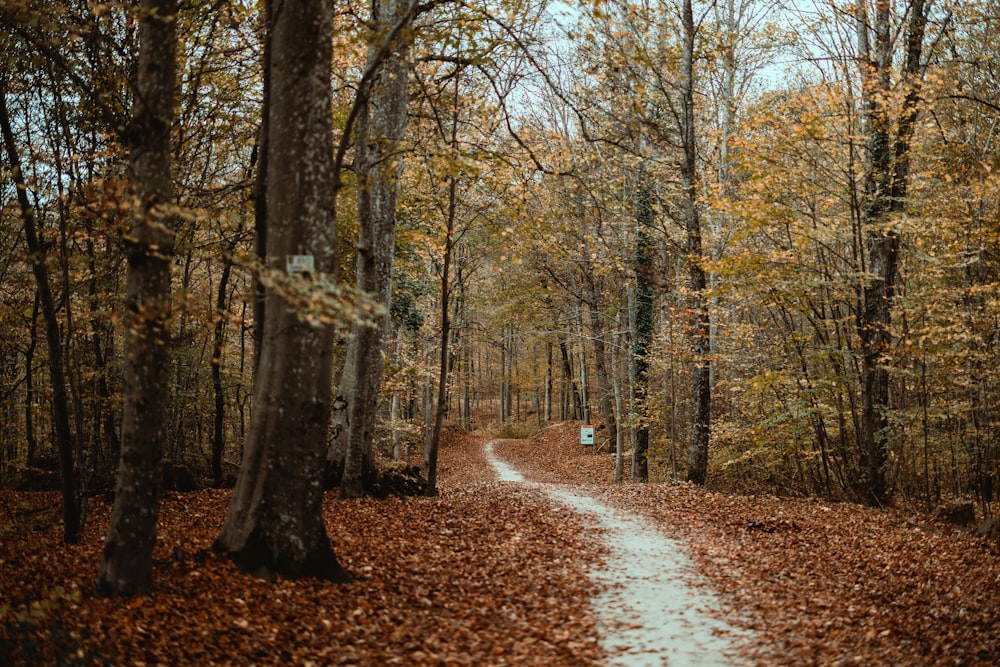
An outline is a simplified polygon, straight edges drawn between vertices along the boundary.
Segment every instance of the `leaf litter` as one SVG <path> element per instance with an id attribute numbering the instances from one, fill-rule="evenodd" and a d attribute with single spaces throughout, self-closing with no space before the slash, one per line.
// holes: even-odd
<path id="1" fill-rule="evenodd" d="M 1000 553 L 994 543 L 919 513 L 896 509 L 878 510 L 850 503 L 719 493 L 688 484 L 612 484 L 613 457 L 578 446 L 578 422 L 552 425 L 530 440 L 496 442 L 496 454 L 538 481 L 585 484 L 605 502 L 656 522 L 667 535 L 677 536 L 722 603 L 722 613 L 757 638 L 757 645 L 744 645 L 743 659 L 750 665 L 1000 665 Z"/>
<path id="2" fill-rule="evenodd" d="M 536 492 L 515 490 L 493 481 L 477 439 L 454 432 L 441 454 L 442 494 L 437 498 L 337 501 L 332 493 L 325 504 L 328 531 L 339 559 L 356 579 L 346 586 L 310 580 L 263 582 L 242 573 L 210 551 L 222 522 L 231 492 L 212 490 L 164 496 L 156 550 L 154 594 L 130 600 L 96 598 L 92 591 L 110 508 L 101 498 L 92 499 L 86 535 L 81 546 L 63 546 L 57 521 L 11 523 L 0 528 L 0 665 L 73 664 L 526 665 L 597 665 L 603 656 L 588 602 L 597 591 L 585 571 L 600 564 L 599 555 L 588 547 L 588 531 L 570 510 L 550 507 Z M 58 512 L 57 496 L 3 491 L 0 500 L 19 521 L 18 508 L 49 506 L 54 517 Z"/>
<path id="3" fill-rule="evenodd" d="M 336 501 L 330 493 L 324 509 L 337 556 L 356 579 L 347 586 L 309 580 L 264 582 L 239 572 L 210 551 L 230 498 L 229 491 L 210 490 L 165 496 L 161 512 L 153 595 L 129 600 L 97 598 L 92 592 L 110 508 L 101 498 L 93 498 L 83 544 L 62 545 L 57 495 L 0 490 L 0 665 L 31 664 L 602 665 L 617 648 L 604 646 L 592 601 L 601 599 L 602 587 L 588 575 L 596 570 L 629 567 L 598 546 L 591 522 L 535 490 L 496 481 L 482 450 L 482 439 L 451 428 L 439 461 L 440 495 L 436 498 Z M 684 484 L 611 485 L 613 457 L 593 454 L 576 444 L 578 423 L 547 427 L 531 440 L 495 442 L 496 454 L 534 481 L 581 485 L 607 504 L 656 524 L 666 535 L 677 538 L 721 606 L 714 612 L 759 640 L 743 645 L 738 663 L 762 665 L 1000 665 L 1000 561 L 994 544 L 913 513 L 874 510 L 846 503 L 724 494 Z"/>
<path id="4" fill-rule="evenodd" d="M 594 577 L 603 587 L 602 593 L 592 601 L 603 643 L 609 654 L 609 663 L 621 667 L 655 667 L 660 665 L 714 667 L 733 664 L 733 646 L 727 638 L 738 638 L 736 629 L 706 612 L 719 607 L 710 591 L 693 588 L 692 581 L 697 578 L 677 540 L 668 539 L 659 529 L 641 516 L 632 515 L 611 507 L 576 486 L 530 483 L 553 500 L 588 516 L 598 530 L 595 540 L 602 542 L 609 553 L 608 560 L 613 566 L 594 571 Z M 528 483 L 516 470 L 494 456 L 494 442 L 485 444 L 486 453 L 500 480 L 523 484 Z"/>

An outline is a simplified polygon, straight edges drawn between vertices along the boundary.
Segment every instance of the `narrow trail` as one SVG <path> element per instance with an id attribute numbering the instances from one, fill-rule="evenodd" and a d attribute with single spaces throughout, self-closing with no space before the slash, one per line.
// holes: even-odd
<path id="1" fill-rule="evenodd" d="M 494 454 L 492 440 L 484 444 L 484 452 L 499 481 L 525 485 L 540 491 L 553 501 L 560 503 L 585 516 L 598 532 L 609 552 L 609 566 L 592 574 L 605 591 L 592 603 L 603 635 L 602 643 L 609 656 L 608 664 L 624 667 L 683 666 L 719 666 L 737 664 L 733 640 L 743 632 L 713 615 L 720 607 L 710 593 L 691 586 L 696 574 L 677 541 L 666 537 L 656 526 L 641 518 L 630 516 L 571 486 L 531 482 Z"/>

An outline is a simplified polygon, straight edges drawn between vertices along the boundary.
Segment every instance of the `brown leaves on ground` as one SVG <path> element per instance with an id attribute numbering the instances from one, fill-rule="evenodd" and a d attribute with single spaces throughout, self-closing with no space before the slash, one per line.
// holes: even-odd
<path id="1" fill-rule="evenodd" d="M 154 595 L 129 600 L 97 598 L 92 592 L 110 508 L 103 500 L 94 498 L 83 545 L 70 547 L 61 544 L 56 495 L 0 492 L 0 664 L 137 664 L 568 665 L 591 665 L 602 656 L 587 602 L 593 593 L 585 568 L 596 565 L 594 552 L 585 544 L 586 532 L 571 512 L 547 505 L 532 492 L 493 482 L 478 440 L 454 431 L 441 453 L 442 494 L 436 498 L 336 501 L 330 493 L 325 506 L 328 529 L 340 560 L 356 579 L 347 585 L 304 580 L 266 583 L 239 572 L 209 550 L 228 508 L 229 492 L 210 490 L 164 497 L 160 518 Z"/>
<path id="2" fill-rule="evenodd" d="M 722 599 L 731 618 L 753 630 L 762 645 L 747 659 L 761 665 L 1000 665 L 1000 556 L 994 544 L 916 514 L 871 509 L 852 504 L 715 493 L 686 484 L 610 485 L 614 458 L 578 446 L 578 425 L 569 423 L 546 428 L 532 441 L 498 441 L 494 451 L 536 480 L 606 484 L 595 491 L 609 501 L 655 519 L 668 534 L 684 537 L 690 554 Z"/>
<path id="3" fill-rule="evenodd" d="M 95 499 L 83 545 L 68 548 L 60 543 L 58 499 L 53 495 L 0 492 L 0 664 L 128 664 L 587 665 L 603 657 L 588 604 L 594 588 L 585 575 L 599 555 L 577 515 L 514 485 L 494 483 L 479 438 L 451 428 L 440 459 L 441 495 L 435 499 L 327 501 L 328 526 L 339 558 L 356 578 L 349 586 L 308 581 L 263 582 L 238 572 L 209 551 L 227 508 L 229 492 L 209 491 L 165 497 L 161 514 L 154 596 L 129 600 L 103 600 L 91 593 L 110 507 Z M 578 423 L 545 428 L 531 441 L 497 440 L 495 452 L 537 481 L 585 483 L 608 501 L 653 518 L 670 534 L 685 538 L 689 553 L 717 592 L 731 619 L 752 629 L 760 647 L 747 650 L 747 663 L 765 665 L 1000 665 L 1000 556 L 990 543 L 924 518 L 843 503 L 726 495 L 683 484 L 611 485 L 614 457 L 578 446 Z"/>

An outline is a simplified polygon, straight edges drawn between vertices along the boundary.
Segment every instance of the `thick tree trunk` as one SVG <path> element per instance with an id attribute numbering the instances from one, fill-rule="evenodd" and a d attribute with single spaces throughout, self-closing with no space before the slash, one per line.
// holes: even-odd
<path id="1" fill-rule="evenodd" d="M 152 585 L 152 559 L 161 491 L 161 460 L 167 437 L 167 400 L 173 240 L 171 225 L 171 127 L 175 85 L 176 0 L 145 0 L 142 5 L 136 103 L 130 135 L 130 179 L 136 203 L 131 231 L 126 240 L 127 257 L 124 392 L 121 457 L 114 504 L 96 590 L 103 595 L 132 595 L 149 592 Z"/>
<path id="2" fill-rule="evenodd" d="M 684 0 L 682 11 L 684 42 L 682 57 L 682 131 L 683 154 L 681 177 L 686 234 L 686 251 L 690 272 L 692 324 L 691 335 L 694 357 L 694 368 L 692 372 L 693 406 L 694 417 L 688 453 L 687 480 L 704 485 L 707 476 L 708 456 L 711 425 L 712 376 L 711 363 L 711 324 L 705 292 L 707 285 L 706 274 L 702 264 L 702 242 L 700 218 L 696 200 L 697 146 L 694 106 L 694 47 L 696 27 L 694 21 L 691 0 Z"/>
<path id="3" fill-rule="evenodd" d="M 888 231 L 880 236 L 872 235 L 869 239 L 868 262 L 869 270 L 874 277 L 864 288 L 859 331 L 862 353 L 862 448 L 866 455 L 867 478 L 863 500 L 871 504 L 882 504 L 886 498 L 885 464 L 887 459 L 888 435 L 889 379 L 887 366 L 883 358 L 890 348 L 891 301 L 894 296 L 894 287 L 897 274 L 898 238 L 895 233 Z"/>
<path id="4" fill-rule="evenodd" d="M 268 219 L 267 200 L 270 107 L 271 101 L 271 64 L 272 42 L 271 38 L 273 5 L 273 0 L 265 0 L 261 14 L 263 43 L 261 44 L 262 56 L 262 98 L 261 123 L 256 146 L 256 171 L 254 175 L 254 253 L 257 261 L 265 264 L 267 256 L 267 223 Z M 255 374 L 262 348 L 266 306 L 266 291 L 260 278 L 256 275 L 254 283 L 253 328 L 253 368 Z"/>
<path id="5" fill-rule="evenodd" d="M 78 543 L 81 538 L 83 519 L 82 505 L 75 473 L 74 458 L 75 444 L 70 425 L 69 402 L 63 356 L 63 345 L 43 246 L 38 231 L 33 210 L 27 195 L 27 187 L 22 171 L 6 101 L 6 82 L 4 75 L 0 75 L 0 127 L 15 187 L 33 272 L 35 279 L 45 327 L 49 359 L 49 373 L 53 395 L 52 401 L 61 481 L 64 533 L 64 541 L 69 544 Z"/>
<path id="6" fill-rule="evenodd" d="M 347 404 L 348 424 L 343 472 L 339 492 L 340 498 L 357 497 L 363 494 L 366 483 L 375 467 L 373 452 L 376 417 L 383 370 L 383 347 L 391 298 L 393 257 L 395 244 L 396 201 L 402 162 L 399 145 L 404 137 L 407 120 L 407 41 L 399 36 L 392 42 L 387 57 L 380 56 L 380 43 L 408 14 L 409 3 L 405 0 L 381 0 L 373 5 L 374 20 L 379 32 L 369 50 L 369 67 L 378 66 L 369 100 L 359 116 L 355 136 L 355 168 L 358 178 L 358 200 L 359 232 L 357 268 L 357 287 L 385 307 L 387 313 L 369 325 L 354 324 L 338 394 Z"/>
<path id="7" fill-rule="evenodd" d="M 215 549 L 233 559 L 242 569 L 267 578 L 278 572 L 290 578 L 311 577 L 333 580 L 348 579 L 331 549 L 322 514 L 322 480 L 331 401 L 333 329 L 327 324 L 306 322 L 275 289 L 267 292 L 261 353 L 256 375 L 251 428 L 234 494 Z M 332 6 L 323 0 L 285 0 L 274 14 L 271 37 L 271 95 L 268 150 L 267 216 L 269 268 L 276 274 L 286 268 L 286 256 L 312 256 L 316 275 L 308 273 L 287 276 L 292 288 L 307 289 L 316 279 L 336 274 L 336 240 L 332 214 L 334 200 L 331 109 Z"/>
<path id="8" fill-rule="evenodd" d="M 862 298 L 858 310 L 858 331 L 861 344 L 861 413 L 860 446 L 865 458 L 865 479 L 861 490 L 863 502 L 881 504 L 885 495 L 884 469 L 887 456 L 888 429 L 888 376 L 880 359 L 887 341 L 890 312 L 887 299 L 895 276 L 896 235 L 886 224 L 888 215 L 891 159 L 889 122 L 883 94 L 890 87 L 890 3 L 884 3 L 877 8 L 875 26 L 875 53 L 871 51 L 867 15 L 859 19 L 859 51 L 862 58 L 863 94 L 865 128 L 868 134 L 867 158 L 862 211 L 862 223 L 869 245 L 865 259 L 865 268 L 869 276 L 861 291 Z"/>

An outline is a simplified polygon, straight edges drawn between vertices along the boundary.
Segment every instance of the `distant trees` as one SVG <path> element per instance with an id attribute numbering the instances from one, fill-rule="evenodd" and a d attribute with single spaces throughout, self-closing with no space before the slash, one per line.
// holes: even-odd
<path id="1" fill-rule="evenodd" d="M 978 96 L 952 91 L 972 86 L 956 73 L 993 80 L 981 64 L 961 65 L 965 39 L 979 40 L 995 26 L 988 20 L 975 30 L 958 29 L 963 16 L 988 17 L 990 2 L 958 9 L 919 2 L 861 3 L 846 14 L 820 7 L 781 27 L 769 20 L 769 4 L 737 1 L 719 3 L 608 4 L 573 27 L 580 46 L 564 58 L 584 73 L 553 95 L 572 118 L 536 118 L 536 133 L 559 128 L 560 149 L 574 155 L 572 178 L 589 192 L 590 217 L 598 210 L 608 229 L 628 230 L 635 206 L 630 176 L 643 168 L 652 186 L 649 229 L 655 242 L 655 332 L 647 392 L 632 426 L 634 454 L 645 423 L 664 426 L 650 438 L 651 474 L 672 472 L 679 442 L 688 443 L 688 478 L 771 481 L 772 486 L 883 503 L 895 489 L 933 501 L 947 484 L 991 499 L 997 466 L 982 394 L 992 385 L 980 364 L 967 371 L 961 389 L 944 380 L 946 366 L 970 367 L 947 354 L 937 359 L 942 384 L 935 390 L 928 372 L 936 355 L 966 335 L 978 362 L 990 357 L 991 339 L 975 313 L 990 312 L 984 300 L 961 298 L 964 325 L 948 324 L 930 286 L 956 280 L 954 291 L 986 289 L 979 259 L 958 279 L 965 257 L 989 257 L 984 245 L 966 244 L 948 230 L 971 223 L 986 240 L 991 199 L 974 196 L 965 205 L 970 213 L 936 216 L 955 185 L 941 159 L 955 138 L 941 118 L 956 118 L 965 130 L 997 112 Z M 776 48 L 802 56 L 795 66 L 760 80 L 761 69 Z M 531 196 L 557 203 L 566 180 L 544 176 Z M 523 265 L 549 286 L 567 284 L 548 266 L 532 260 Z M 603 296 L 622 310 L 635 309 L 626 290 L 608 290 Z M 575 296 L 544 300 L 545 308 L 572 310 Z M 946 418 L 942 409 L 957 400 L 964 416 Z M 628 256 L 626 244 L 610 250 L 604 261 Z M 573 340 L 576 346 L 601 329 L 586 327 Z M 635 281 L 651 260 L 635 264 Z M 986 166 L 987 153 L 967 147 Z M 572 211 L 570 200 L 562 200 L 562 213 Z"/>
<path id="2" fill-rule="evenodd" d="M 47 487 L 54 427 L 50 369 L 61 364 L 65 371 L 68 421 L 78 489 L 108 489 L 120 459 L 120 434 L 123 403 L 126 250 L 137 247 L 132 232 L 132 191 L 126 182 L 126 154 L 138 125 L 130 121 L 137 66 L 139 7 L 117 3 L 94 5 L 55 2 L 14 4 L 0 12 L 7 49 L 7 97 L 12 132 L 21 150 L 22 170 L 28 179 L 31 206 L 47 261 L 61 355 L 37 349 L 29 336 L 10 340 L 10 370 L 7 400 L 25 404 L 17 420 L 6 420 L 2 446 L 5 479 L 31 487 Z M 155 340 L 169 352 L 156 398 L 165 402 L 161 453 L 176 466 L 201 467 L 212 416 L 212 387 L 207 383 L 212 322 L 217 298 L 200 292 L 216 283 L 214 249 L 228 247 L 238 261 L 246 242 L 238 231 L 245 194 L 241 158 L 250 155 L 243 112 L 253 100 L 232 95 L 239 72 L 250 63 L 237 18 L 241 7 L 216 5 L 211 12 L 179 14 L 175 25 L 183 46 L 175 52 L 177 122 L 166 127 L 173 170 L 168 172 L 171 195 L 152 210 L 167 213 L 173 240 L 152 258 L 172 253 L 173 276 L 167 285 L 175 316 Z M 0 212 L 5 262 L 11 277 L 24 275 L 26 253 L 18 236 L 8 236 L 14 220 L 7 196 L 16 191 L 3 189 Z M 218 369 L 223 404 L 244 405 L 239 354 L 233 354 Z M 45 333 L 32 314 L 32 292 L 23 298 L 8 279 L 0 301 L 5 318 L 26 308 L 25 332 Z M 224 329 L 220 347 L 239 350 L 246 327 Z M 227 307 L 245 285 L 244 274 L 237 273 L 224 293 Z M 224 426 L 237 434 L 242 426 L 238 421 Z M 19 445 L 26 438 L 29 456 L 24 457 Z M 152 232 L 166 230 L 154 220 Z M 214 207 L 210 217 L 202 205 Z"/>
<path id="3" fill-rule="evenodd" d="M 27 184 L 24 175 L 7 105 L 7 76 L 0 74 L 0 129 L 22 219 L 25 240 L 36 285 L 33 319 L 41 307 L 50 362 L 49 374 L 52 387 L 52 409 L 59 460 L 63 510 L 64 538 L 65 543 L 76 543 L 80 540 L 84 519 L 79 486 L 79 478 L 75 463 L 77 446 L 70 424 L 70 411 L 63 351 L 63 343 L 57 318 L 57 306 L 53 293 L 46 253 L 39 234 L 34 208 L 29 200 Z M 30 403 L 25 418 L 30 423 Z M 29 444 L 29 464 L 32 458 Z M 32 327 L 38 326 L 33 320 Z"/>
<path id="4" fill-rule="evenodd" d="M 730 403 L 730 409 L 746 410 L 750 397 L 771 420 L 757 423 L 752 439 L 761 448 L 747 447 L 728 470 L 750 470 L 754 464 L 780 471 L 785 482 L 810 492 L 847 496 L 877 505 L 896 489 L 909 496 L 919 460 L 928 465 L 918 476 L 929 480 L 935 477 L 930 424 L 932 419 L 921 385 L 921 363 L 910 365 L 914 288 L 925 280 L 906 268 L 924 254 L 919 248 L 951 223 L 924 219 L 927 198 L 914 196 L 907 184 L 920 151 L 935 143 L 935 132 L 921 127 L 920 114 L 931 108 L 923 98 L 921 80 L 941 54 L 928 53 L 923 46 L 940 43 L 951 21 L 949 9 L 930 19 L 923 3 L 858 5 L 852 19 L 831 23 L 829 32 L 814 35 L 829 51 L 829 60 L 810 61 L 822 74 L 800 71 L 795 86 L 761 96 L 745 120 L 733 194 L 743 211 L 734 217 L 731 202 L 726 208 L 744 258 L 731 257 L 719 265 L 729 284 L 725 298 L 744 298 L 750 288 L 759 304 L 739 307 L 740 335 L 756 338 L 757 371 L 743 349 L 725 353 L 725 366 L 738 373 L 734 393 L 746 398 Z M 762 287 L 753 289 L 739 274 L 750 260 Z M 750 416 L 730 412 L 734 426 Z M 766 442 L 771 440 L 789 443 L 778 449 Z M 918 447 L 916 433 L 928 438 Z"/>
<path id="5" fill-rule="evenodd" d="M 81 489 L 107 488 L 124 450 L 131 467 L 138 434 L 158 450 L 132 468 L 151 474 L 161 459 L 222 485 L 243 461 L 235 504 L 219 546 L 252 569 L 338 574 L 322 536 L 314 457 L 343 463 L 342 496 L 355 496 L 383 457 L 404 458 L 425 444 L 425 475 L 436 475 L 432 452 L 447 419 L 513 434 L 553 418 L 603 421 L 595 450 L 613 446 L 637 479 L 674 478 L 885 503 L 895 493 L 930 505 L 946 494 L 974 494 L 989 502 L 1000 471 L 996 330 L 1000 221 L 997 197 L 996 0 L 944 5 L 915 0 L 797 8 L 777 23 L 771 3 L 756 0 L 609 2 L 566 21 L 573 40 L 552 40 L 541 2 L 510 0 L 503 6 L 385 0 L 370 8 L 354 7 L 304 31 L 312 50 L 300 53 L 290 30 L 272 4 L 194 2 L 176 12 L 175 115 L 167 136 L 162 113 L 145 125 L 128 122 L 146 101 L 135 28 L 158 15 L 126 3 L 20 2 L 0 10 L 5 45 L 2 83 L 4 168 L 0 194 L 0 319 L 11 325 L 0 345 L 0 460 L 5 481 L 34 487 L 63 483 L 67 540 L 79 534 Z M 155 125 L 159 167 L 150 219 L 137 213 L 126 176 L 150 175 L 125 153 Z M 255 542 L 254 531 L 277 523 L 263 501 L 263 488 L 295 521 L 315 560 L 282 560 L 287 544 Z M 140 307 L 139 269 L 155 269 L 162 308 Z M 325 415 L 339 392 L 341 437 L 329 451 Z M 153 374 L 139 382 L 134 350 L 149 342 Z M 313 76 L 293 82 L 287 71 L 297 64 Z M 129 488 L 154 490 L 154 477 L 144 477 Z"/>

